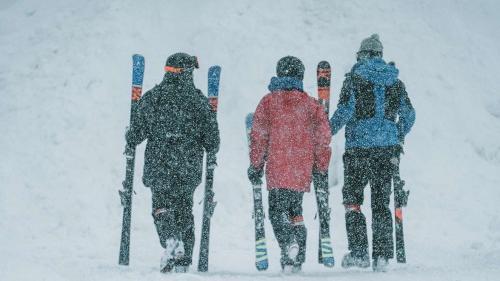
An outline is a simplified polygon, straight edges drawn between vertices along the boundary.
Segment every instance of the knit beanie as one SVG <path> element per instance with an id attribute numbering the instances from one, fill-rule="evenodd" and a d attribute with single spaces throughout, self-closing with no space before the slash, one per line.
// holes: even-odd
<path id="1" fill-rule="evenodd" d="M 303 64 L 300 59 L 297 58 L 292 56 L 288 56 L 281 58 L 278 62 L 276 68 L 276 72 L 278 77 L 290 77 L 295 78 L 299 80 L 303 80 L 305 69 L 304 65 Z"/>
<path id="2" fill-rule="evenodd" d="M 382 54 L 383 52 L 383 47 L 378 34 L 372 34 L 371 36 L 363 40 L 361 43 L 358 53 L 369 52 L 378 53 Z"/>

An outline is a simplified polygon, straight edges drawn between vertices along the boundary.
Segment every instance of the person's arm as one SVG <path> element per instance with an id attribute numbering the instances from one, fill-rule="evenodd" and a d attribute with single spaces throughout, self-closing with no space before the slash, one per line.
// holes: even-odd
<path id="1" fill-rule="evenodd" d="M 146 94 L 139 101 L 137 105 L 137 109 L 134 116 L 133 115 L 132 121 L 129 128 L 126 133 L 126 138 L 127 146 L 134 147 L 143 142 L 147 137 L 146 111 L 147 109 Z"/>
<path id="2" fill-rule="evenodd" d="M 354 96 L 351 92 L 351 77 L 347 76 L 343 84 L 341 91 L 339 102 L 335 111 L 333 115 L 330 120 L 331 132 L 333 136 L 340 131 L 354 115 L 355 107 L 355 101 Z"/>
<path id="3" fill-rule="evenodd" d="M 200 91 L 200 95 L 203 96 L 202 108 L 201 109 L 203 113 L 202 122 L 203 122 L 202 127 L 202 143 L 204 148 L 208 155 L 215 155 L 219 151 L 220 141 L 220 137 L 218 125 L 216 112 L 213 110 L 208 101 Z"/>
<path id="4" fill-rule="evenodd" d="M 416 116 L 415 111 L 407 93 L 404 84 L 401 82 L 399 82 L 400 102 L 400 106 L 398 112 L 398 116 L 399 116 L 397 124 L 398 130 L 398 136 L 401 142 L 403 142 L 405 137 L 410 131 L 415 121 Z"/>
<path id="5" fill-rule="evenodd" d="M 265 103 L 266 99 L 264 98 L 258 105 L 254 115 L 251 133 L 250 134 L 251 145 L 250 146 L 250 156 L 251 164 L 254 168 L 259 169 L 263 168 L 266 157 L 268 151 L 269 139 L 269 118 L 267 115 Z"/>

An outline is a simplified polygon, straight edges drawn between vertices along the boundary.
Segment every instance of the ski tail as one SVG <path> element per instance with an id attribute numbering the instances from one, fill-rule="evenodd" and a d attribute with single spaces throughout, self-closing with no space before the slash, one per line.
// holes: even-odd
<path id="1" fill-rule="evenodd" d="M 407 204 L 409 193 L 410 192 L 404 189 L 405 181 L 400 178 L 399 171 L 399 160 L 396 166 L 395 164 L 395 171 L 393 179 L 394 193 L 394 208 L 395 230 L 396 252 L 396 258 L 398 263 L 406 263 L 406 258 L 404 237 L 403 222 L 403 209 Z"/>
<path id="2" fill-rule="evenodd" d="M 204 272 L 208 271 L 209 257 L 210 221 L 217 203 L 214 200 L 213 184 L 214 178 L 214 167 L 212 167 L 208 164 L 212 163 L 211 158 L 216 155 L 206 154 L 205 188 L 203 212 L 202 230 L 200 244 L 200 249 L 198 265 L 198 272 Z M 213 66 L 209 68 L 208 75 L 208 99 L 213 111 L 217 113 L 218 105 L 219 85 L 221 69 L 221 66 Z"/>
<path id="3" fill-rule="evenodd" d="M 331 244 L 330 233 L 330 209 L 329 205 L 328 172 L 325 177 L 313 177 L 317 203 L 320 228 L 318 241 L 318 262 L 328 267 L 333 267 L 335 262 L 333 254 L 333 248 Z M 323 107 L 328 118 L 329 111 L 330 97 L 331 71 L 331 65 L 326 61 L 321 61 L 317 67 L 318 100 Z"/>
<path id="4" fill-rule="evenodd" d="M 395 208 L 395 220 L 396 252 L 396 258 L 398 263 L 406 263 L 405 245 L 404 240 L 403 219 L 403 215 L 402 208 Z"/>
<path id="5" fill-rule="evenodd" d="M 265 215 L 264 212 L 262 198 L 262 189 L 261 185 L 253 185 L 253 193 L 254 207 L 253 216 L 255 224 L 255 256 L 256 262 L 255 264 L 258 271 L 262 271 L 267 270 L 268 266 L 268 256 L 267 247 L 264 224 Z M 245 121 L 248 144 L 250 146 L 251 139 L 250 136 L 251 131 L 253 122 L 253 113 L 249 113 L 246 117 Z"/>
<path id="6" fill-rule="evenodd" d="M 125 179 L 123 182 L 123 190 L 118 190 L 123 208 L 122 229 L 119 256 L 119 265 L 129 265 L 129 259 L 130 237 L 132 203 L 133 183 L 135 160 L 135 147 L 131 147 L 127 146 L 125 151 L 126 159 L 126 174 Z M 137 104 L 141 97 L 145 64 L 144 56 L 137 54 L 133 54 L 132 79 L 131 103 L 130 118 L 130 126 L 133 124 L 137 109 Z"/>

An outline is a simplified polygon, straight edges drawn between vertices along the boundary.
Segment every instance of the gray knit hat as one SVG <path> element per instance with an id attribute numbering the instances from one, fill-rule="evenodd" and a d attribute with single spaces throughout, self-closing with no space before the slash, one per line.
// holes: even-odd
<path id="1" fill-rule="evenodd" d="M 381 53 L 381 55 L 383 51 L 383 47 L 378 34 L 373 34 L 368 38 L 364 39 L 361 43 L 360 48 L 358 52 L 358 54 L 364 52 L 372 52 Z"/>

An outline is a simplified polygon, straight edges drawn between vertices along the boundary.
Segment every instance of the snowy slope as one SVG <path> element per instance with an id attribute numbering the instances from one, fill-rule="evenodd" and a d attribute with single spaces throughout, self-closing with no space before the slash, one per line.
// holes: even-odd
<path id="1" fill-rule="evenodd" d="M 263 1 L 159 1 L 99 0 L 75 1 L 0 0 L 0 118 L 2 157 L 0 164 L 0 280 L 165 280 L 157 271 L 161 250 L 158 245 L 150 213 L 150 192 L 141 184 L 144 145 L 139 147 L 132 224 L 131 266 L 117 267 L 122 212 L 117 194 L 124 176 L 123 133 L 128 121 L 131 54 L 138 52 L 146 57 L 145 89 L 160 81 L 165 57 L 177 51 L 192 53 L 200 57 L 201 69 L 195 73 L 197 86 L 206 92 L 206 71 L 213 63 L 223 66 L 219 118 L 222 143 L 215 183 L 218 205 L 212 223 L 210 273 L 201 275 L 194 272 L 175 278 L 181 280 L 247 280 L 281 278 L 278 267 L 278 248 L 267 223 L 272 267 L 265 273 L 257 273 L 253 266 L 253 232 L 251 194 L 245 173 L 248 162 L 243 120 L 265 93 L 279 57 L 290 54 L 300 57 L 306 65 L 305 86 L 315 96 L 315 65 L 321 60 L 330 60 L 334 67 L 332 107 L 336 104 L 344 73 L 349 70 L 360 41 L 374 32 L 380 33 L 386 59 L 396 61 L 417 111 L 417 122 L 407 141 L 401 171 L 412 191 L 405 217 L 408 265 L 393 265 L 388 274 L 374 274 L 370 271 L 346 271 L 336 267 L 332 271 L 316 264 L 317 222 L 313 220 L 316 208 L 312 193 L 305 198 L 305 215 L 309 233 L 307 262 L 302 275 L 288 278 L 294 280 L 476 280 L 498 280 L 500 275 L 500 216 L 496 210 L 500 195 L 500 96 L 496 61 L 500 61 L 499 3 L 495 1 Z M 340 185 L 332 188 L 333 240 L 337 261 L 347 249 Z M 195 205 L 198 234 L 202 205 Z M 340 134 L 332 140 L 342 150 L 343 138 Z M 202 199 L 202 187 L 196 192 L 196 203 Z"/>

